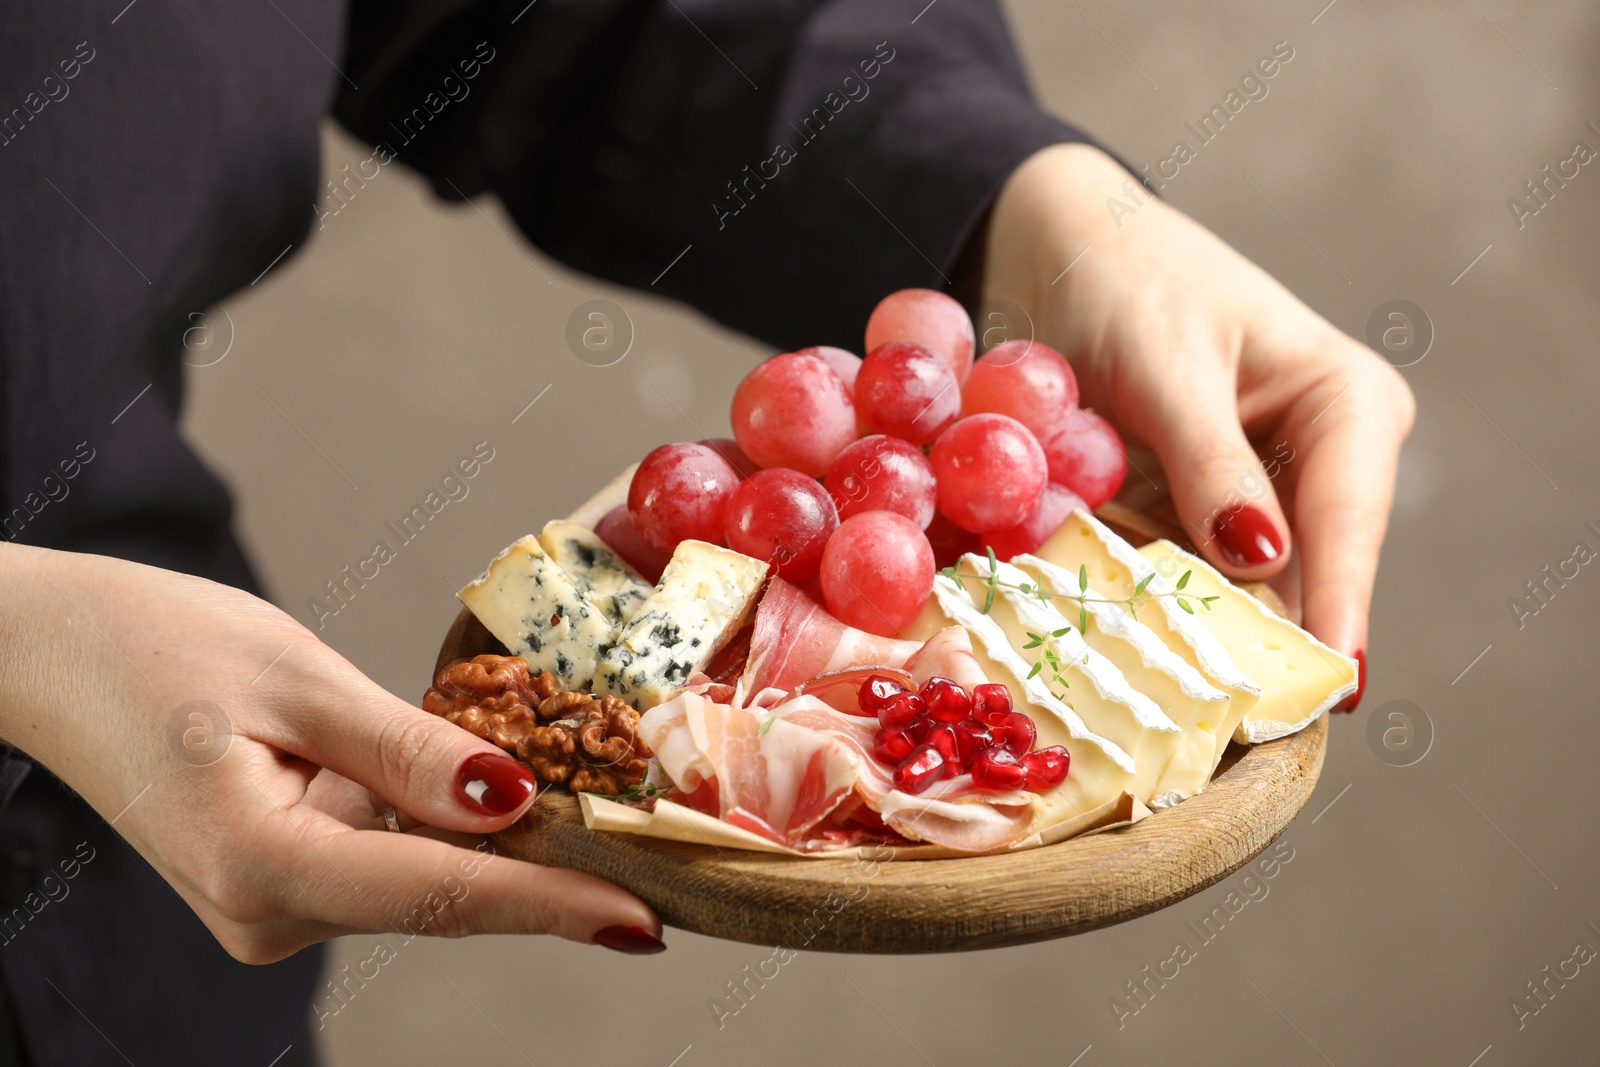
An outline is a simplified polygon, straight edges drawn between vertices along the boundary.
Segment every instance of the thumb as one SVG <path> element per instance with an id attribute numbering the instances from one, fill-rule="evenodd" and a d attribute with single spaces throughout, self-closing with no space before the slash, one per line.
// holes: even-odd
<path id="1" fill-rule="evenodd" d="M 527 809 L 537 793 L 537 783 L 531 771 L 504 751 L 437 716 L 402 701 L 344 664 L 345 670 L 355 674 L 354 683 L 330 686 L 324 676 L 317 691 L 337 691 L 337 695 L 308 705 L 303 698 L 279 722 L 285 736 L 269 740 L 284 749 L 358 783 L 429 826 L 478 834 L 504 829 Z"/>
<path id="2" fill-rule="evenodd" d="M 1149 437 L 1168 474 L 1174 505 L 1190 538 L 1208 560 L 1231 576 L 1258 581 L 1279 572 L 1287 562 L 1290 545 L 1288 526 L 1267 470 L 1243 431 L 1232 392 L 1220 392 L 1196 404 L 1191 394 L 1180 412 L 1167 412 Z"/>

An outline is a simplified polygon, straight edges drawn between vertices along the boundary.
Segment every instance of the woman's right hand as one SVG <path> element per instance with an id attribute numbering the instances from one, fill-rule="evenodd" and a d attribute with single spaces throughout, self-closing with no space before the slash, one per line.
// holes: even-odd
<path id="1" fill-rule="evenodd" d="M 623 890 L 590 876 L 495 855 L 482 835 L 512 824 L 532 803 L 535 782 L 522 766 L 486 742 L 387 693 L 290 617 L 258 598 L 213 582 L 107 558 L 3 544 L 0 557 L 0 738 L 43 763 L 105 817 L 179 893 L 229 953 L 243 962 L 268 963 L 335 935 L 402 929 L 450 937 L 479 933 L 546 933 L 635 952 L 659 950 L 660 922 L 648 906 Z M 388 831 L 379 813 L 390 804 L 421 825 L 402 834 Z"/>

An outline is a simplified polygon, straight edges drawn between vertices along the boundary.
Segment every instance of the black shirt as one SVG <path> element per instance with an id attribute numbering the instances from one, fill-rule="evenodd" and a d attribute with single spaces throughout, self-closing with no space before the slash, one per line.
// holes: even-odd
<path id="1" fill-rule="evenodd" d="M 0 527 L 6 540 L 112 555 L 258 588 L 231 530 L 229 494 L 177 434 L 185 334 L 197 314 L 291 257 L 364 180 L 358 169 L 321 181 L 318 124 L 328 111 L 374 146 L 373 168 L 395 158 L 424 172 L 444 198 L 496 193 L 534 244 L 570 266 L 628 285 L 653 286 L 774 345 L 853 344 L 874 301 L 897 287 L 948 285 L 957 258 L 1005 176 L 1037 148 L 1083 136 L 1037 109 L 993 0 L 507 0 L 225 2 L 221 0 L 15 0 L 0 38 Z M 164 882 L 100 818 L 43 769 L 7 756 L 0 790 L 0 1020 L 36 1064 L 273 1062 L 310 1063 L 308 1023 L 320 952 L 257 969 L 231 961 Z"/>

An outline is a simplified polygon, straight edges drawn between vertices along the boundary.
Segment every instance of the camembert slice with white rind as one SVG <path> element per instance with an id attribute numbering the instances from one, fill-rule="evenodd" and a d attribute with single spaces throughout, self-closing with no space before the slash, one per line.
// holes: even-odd
<path id="1" fill-rule="evenodd" d="M 1038 678 L 1027 679 L 1028 666 L 1012 648 L 998 622 L 981 612 L 976 604 L 951 580 L 942 576 L 935 579 L 932 601 L 948 620 L 964 627 L 973 638 L 973 653 L 980 668 L 989 681 L 1005 685 L 1011 695 L 1014 709 L 1032 717 L 1037 730 L 1036 747 L 1063 746 L 1070 755 L 1068 775 L 1062 784 L 1042 794 L 1044 810 L 1035 829 L 1042 830 L 1092 811 L 1126 793 L 1133 793 L 1134 762 L 1119 746 L 1093 733 L 1075 712 L 1051 695 Z"/>
<path id="2" fill-rule="evenodd" d="M 1208 610 L 1197 607 L 1197 617 L 1223 643 L 1234 662 L 1262 687 L 1262 694 L 1237 726 L 1234 738 L 1243 743 L 1258 743 L 1298 732 L 1356 690 L 1359 670 L 1356 661 L 1337 652 L 1233 584 L 1203 560 L 1162 539 L 1140 548 L 1141 555 L 1163 573 L 1173 570 L 1192 572 L 1185 590 L 1196 598 L 1216 596 Z"/>
<path id="3" fill-rule="evenodd" d="M 531 534 L 513 543 L 491 562 L 485 574 L 458 593 L 458 598 L 511 653 L 525 659 L 531 672 L 551 671 L 566 690 L 580 689 L 590 681 L 602 650 L 613 632 L 613 626 L 602 611 L 578 590 L 568 575 L 546 552 Z"/>
<path id="4" fill-rule="evenodd" d="M 548 523 L 537 537 L 541 547 L 567 574 L 579 592 L 586 594 L 615 627 L 627 621 L 653 591 L 653 586 L 588 527 L 571 521 L 559 520 Z"/>
<path id="5" fill-rule="evenodd" d="M 1190 797 L 1208 782 L 1227 744 L 1218 744 L 1217 733 L 1228 714 L 1230 696 L 1207 681 L 1194 667 L 1167 647 L 1154 632 L 1116 605 L 1104 602 L 1094 593 L 1083 605 L 1088 625 L 1084 637 L 1087 645 L 1113 662 L 1133 688 L 1151 698 L 1185 734 L 1158 786 L 1152 807 L 1160 807 L 1167 792 Z M 1050 591 L 1076 589 L 1077 575 L 1025 553 L 1011 561 Z M 1067 600 L 1068 609 L 1077 605 Z"/>
<path id="6" fill-rule="evenodd" d="M 1219 759 L 1237 726 L 1261 693 L 1261 687 L 1230 657 L 1222 642 L 1194 616 L 1183 611 L 1170 595 L 1183 569 L 1168 575 L 1152 565 L 1134 547 L 1082 509 L 1075 510 L 1052 537 L 1034 555 L 1071 573 L 1071 590 L 1076 593 L 1079 568 L 1086 567 L 1091 591 L 1109 599 L 1126 600 L 1146 575 L 1153 575 L 1145 589 L 1149 595 L 1140 604 L 1136 616 L 1172 650 L 1231 698 L 1225 719 L 1215 725 Z"/>
<path id="7" fill-rule="evenodd" d="M 699 540 L 685 540 L 678 545 L 653 592 L 638 608 L 604 653 L 594 675 L 594 692 L 615 696 L 644 711 L 671 698 L 695 672 L 703 670 L 717 652 L 741 628 L 757 601 L 768 572 L 767 563 Z"/>
<path id="8" fill-rule="evenodd" d="M 1121 748 L 1136 764 L 1132 792 L 1147 803 L 1158 795 L 1157 783 L 1166 771 L 1183 738 L 1182 730 L 1147 696 L 1135 690 L 1111 662 L 1087 646 L 1077 628 L 1052 605 L 1012 587 L 1032 583 L 1034 578 L 1009 563 L 999 562 L 995 570 L 1001 584 L 988 614 L 1000 625 L 1012 648 L 1030 665 L 1043 661 L 1046 649 L 1056 656 L 1056 666 L 1046 664 L 1035 677 L 1078 715 L 1090 730 Z M 988 578 L 988 558 L 970 553 L 962 558 L 962 569 Z M 979 581 L 967 591 L 976 602 L 987 595 Z M 1182 796 L 1194 795 L 1203 781 L 1187 783 Z"/>

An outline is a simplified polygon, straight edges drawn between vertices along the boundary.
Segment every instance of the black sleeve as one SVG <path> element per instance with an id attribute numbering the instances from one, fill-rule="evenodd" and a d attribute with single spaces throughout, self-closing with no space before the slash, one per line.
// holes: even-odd
<path id="1" fill-rule="evenodd" d="M 578 270 L 685 300 L 723 322 L 784 348 L 827 342 L 856 350 L 871 305 L 897 287 L 946 287 L 963 245 L 1008 174 L 1034 150 L 1085 137 L 1035 104 L 995 0 L 454 0 L 354 0 L 338 118 L 351 131 L 427 174 L 439 195 L 455 198 L 493 190 L 534 244 Z"/>

